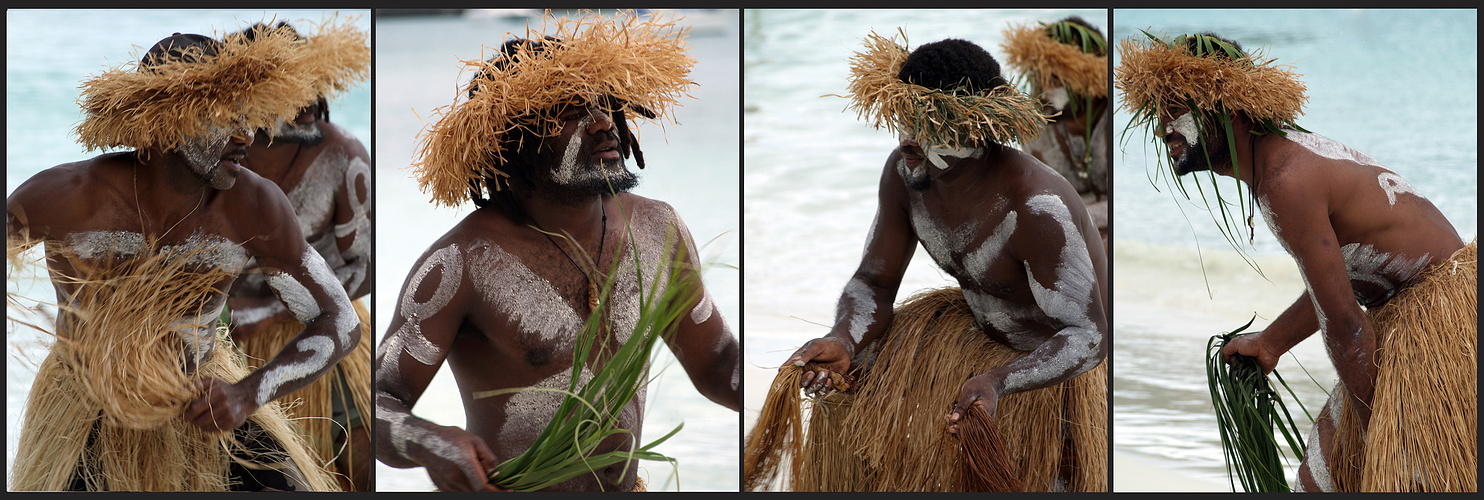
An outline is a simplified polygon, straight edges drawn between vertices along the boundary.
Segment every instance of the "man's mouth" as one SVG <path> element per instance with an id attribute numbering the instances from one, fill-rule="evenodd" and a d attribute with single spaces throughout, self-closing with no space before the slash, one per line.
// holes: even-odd
<path id="1" fill-rule="evenodd" d="M 228 152 L 221 156 L 221 163 L 230 163 L 241 168 L 241 161 L 245 158 L 246 154 L 245 148 L 240 148 Z"/>
<path id="2" fill-rule="evenodd" d="M 1169 156 L 1173 159 L 1179 159 L 1186 148 L 1186 144 L 1184 140 L 1179 138 L 1167 138 L 1166 143 L 1169 150 Z"/>
<path id="3" fill-rule="evenodd" d="M 924 152 L 920 148 L 912 146 L 901 146 L 901 151 L 902 159 L 906 162 L 908 166 L 915 167 L 921 164 L 925 158 Z"/>
<path id="4" fill-rule="evenodd" d="M 594 151 L 594 155 L 604 160 L 616 160 L 621 159 L 621 154 L 618 148 L 618 141 L 614 140 L 607 140 L 598 144 Z"/>

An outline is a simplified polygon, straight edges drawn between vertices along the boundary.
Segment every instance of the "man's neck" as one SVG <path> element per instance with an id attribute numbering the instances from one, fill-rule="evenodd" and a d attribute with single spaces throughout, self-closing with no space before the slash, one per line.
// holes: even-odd
<path id="1" fill-rule="evenodd" d="M 180 216 L 177 212 L 190 211 L 214 190 L 190 168 L 179 154 L 162 150 L 152 149 L 135 155 L 136 160 L 131 166 L 131 186 L 143 211 L 154 216 Z"/>
<path id="2" fill-rule="evenodd" d="M 517 202 L 534 224 L 542 230 L 559 235 L 569 234 L 580 242 L 596 241 L 600 236 L 601 227 L 605 209 L 606 195 L 597 195 L 574 202 L 570 200 L 556 200 L 539 194 L 528 197 L 520 198 Z"/>
<path id="3" fill-rule="evenodd" d="M 1235 149 L 1233 158 L 1237 173 L 1230 167 L 1222 175 L 1238 178 L 1250 187 L 1258 185 L 1263 177 L 1266 161 L 1267 147 L 1272 143 L 1266 137 L 1273 134 L 1253 135 L 1254 128 L 1252 123 L 1244 117 L 1234 117 L 1232 121 Z"/>

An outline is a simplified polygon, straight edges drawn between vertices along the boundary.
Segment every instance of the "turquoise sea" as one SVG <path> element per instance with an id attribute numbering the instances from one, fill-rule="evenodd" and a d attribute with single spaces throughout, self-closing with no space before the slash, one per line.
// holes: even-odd
<path id="1" fill-rule="evenodd" d="M 1208 481 L 1216 489 L 1229 490 L 1202 361 L 1208 337 L 1240 326 L 1256 315 L 1254 330 L 1264 327 L 1304 290 L 1298 270 L 1263 223 L 1258 222 L 1254 244 L 1242 246 L 1264 272 L 1266 279 L 1243 262 L 1219 232 L 1197 196 L 1195 202 L 1174 199 L 1171 188 L 1151 183 L 1154 155 L 1164 154 L 1142 130 L 1130 131 L 1126 142 L 1119 139 L 1128 118 L 1120 113 L 1115 121 L 1115 138 L 1123 151 L 1114 160 L 1114 451 L 1167 464 L 1178 474 Z M 1166 37 L 1207 30 L 1238 41 L 1249 52 L 1257 49 L 1300 72 L 1309 99 L 1298 125 L 1368 154 L 1409 181 L 1445 214 L 1466 242 L 1477 235 L 1477 11 L 1256 10 L 1117 10 L 1114 14 L 1115 38 L 1144 37 L 1140 29 Z M 1336 378 L 1317 334 L 1294 349 L 1277 367 L 1304 404 L 1316 414 Z M 1223 194 L 1233 193 L 1232 180 L 1223 178 Z M 1298 414 L 1299 424 L 1307 432 L 1309 420 Z M 1287 469 L 1290 482 L 1297 467 L 1296 461 Z M 1117 492 L 1130 489 L 1115 482 Z"/>
<path id="2" fill-rule="evenodd" d="M 100 151 L 86 152 L 76 141 L 71 129 L 84 117 L 76 102 L 79 86 L 85 79 L 125 62 L 136 61 L 153 43 L 176 32 L 212 35 L 238 30 L 258 21 L 287 20 L 298 26 L 303 21 L 320 22 L 335 11 L 189 10 L 7 10 L 6 15 L 6 194 L 32 175 L 51 166 L 98 156 Z M 22 411 L 36 368 L 47 352 L 42 335 L 8 321 L 6 335 L 7 397 L 6 401 L 7 473 L 16 453 Z M 371 96 L 369 83 L 365 82 L 331 101 L 331 118 L 369 146 L 371 139 Z M 38 283 L 33 277 L 7 282 L 7 289 L 32 299 L 55 300 L 49 283 Z M 370 11 L 340 11 L 339 16 L 360 17 L 355 21 L 361 29 L 370 31 Z M 16 276 L 29 275 L 33 270 L 21 270 Z"/>

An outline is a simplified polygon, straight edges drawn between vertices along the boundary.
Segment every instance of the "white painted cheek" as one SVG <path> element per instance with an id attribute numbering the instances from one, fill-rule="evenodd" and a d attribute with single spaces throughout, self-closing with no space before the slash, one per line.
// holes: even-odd
<path id="1" fill-rule="evenodd" d="M 287 273 L 275 272 L 266 276 L 265 280 L 271 289 L 276 292 L 281 300 L 296 319 L 303 323 L 309 323 L 321 313 L 318 304 L 305 286 Z"/>
<path id="2" fill-rule="evenodd" d="M 593 118 L 588 114 L 577 122 L 578 132 L 569 137 L 566 145 L 561 163 L 553 174 L 553 179 L 560 184 L 570 183 L 576 178 L 579 167 L 577 157 L 581 150 L 584 142 L 582 131 L 593 124 Z"/>
<path id="3" fill-rule="evenodd" d="M 1066 87 L 1057 87 L 1057 88 L 1043 92 L 1041 96 L 1042 100 L 1058 111 L 1065 109 L 1070 100 Z"/>
<path id="4" fill-rule="evenodd" d="M 1186 112 L 1172 122 L 1166 125 L 1166 131 L 1173 131 L 1180 134 L 1189 146 L 1198 146 L 1200 141 L 1200 135 L 1191 112 Z"/>
<path id="5" fill-rule="evenodd" d="M 1378 175 L 1379 184 L 1386 194 L 1390 205 L 1395 206 L 1397 195 L 1403 193 L 1407 193 L 1425 199 L 1416 189 L 1400 176 L 1394 173 L 1388 172 L 1384 172 Z"/>
<path id="6" fill-rule="evenodd" d="M 951 148 L 935 147 L 929 148 L 926 154 L 927 157 L 933 165 L 940 169 L 945 169 L 949 166 L 944 157 L 958 159 L 973 157 L 979 157 L 983 153 L 977 148 Z"/>
<path id="7" fill-rule="evenodd" d="M 313 353 L 310 357 L 299 361 L 274 367 L 264 374 L 260 382 L 256 402 L 261 406 L 271 400 L 273 394 L 283 385 L 290 382 L 301 380 L 319 371 L 327 366 L 332 354 L 335 350 L 334 341 L 323 337 L 308 337 L 300 340 L 296 345 L 300 351 Z"/>

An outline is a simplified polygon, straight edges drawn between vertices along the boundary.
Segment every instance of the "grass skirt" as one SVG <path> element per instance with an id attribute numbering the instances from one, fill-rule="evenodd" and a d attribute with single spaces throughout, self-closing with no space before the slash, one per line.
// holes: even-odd
<path id="1" fill-rule="evenodd" d="M 351 403 L 359 413 L 363 423 L 369 423 L 374 413 L 372 402 L 371 368 L 374 349 L 369 314 L 362 298 L 352 302 L 361 323 L 361 340 L 354 349 L 338 363 L 337 367 L 303 388 L 281 399 L 286 413 L 302 429 L 303 435 L 319 459 L 317 463 L 333 474 L 349 475 L 351 471 L 340 471 L 334 459 L 343 451 L 336 447 L 334 436 L 338 433 L 349 434 L 349 429 L 337 429 L 338 424 L 331 419 L 337 393 L 334 388 L 342 383 L 351 388 L 353 401 L 341 401 L 341 408 L 348 408 Z M 304 325 L 296 320 L 291 319 L 269 326 L 260 334 L 239 344 L 251 369 L 256 369 L 278 354 L 286 344 L 302 332 Z M 351 453 L 355 451 L 347 448 L 343 453 Z"/>
<path id="2" fill-rule="evenodd" d="M 246 454 L 231 432 L 211 434 L 176 416 L 151 429 L 129 428 L 102 423 L 102 409 L 85 395 L 80 371 L 71 367 L 63 350 L 67 344 L 58 342 L 39 368 L 29 399 L 11 479 L 12 491 L 57 491 L 67 489 L 77 473 L 90 488 L 117 491 L 224 491 L 228 489 L 228 470 L 234 454 Z M 338 490 L 330 476 L 315 466 L 314 459 L 277 403 L 269 403 L 249 417 L 286 451 L 272 456 L 258 455 L 247 468 L 281 467 L 292 459 L 311 489 L 318 491 Z M 235 382 L 247 374 L 230 343 L 221 342 L 198 370 L 198 375 Z M 99 430 L 90 443 L 89 435 L 96 425 Z"/>
<path id="3" fill-rule="evenodd" d="M 966 470 L 958 438 L 947 433 L 944 418 L 967 379 L 1027 354 L 995 343 L 975 326 L 972 314 L 958 287 L 921 292 L 896 309 L 891 329 L 873 347 L 877 360 L 859 376 L 860 387 L 857 393 L 836 393 L 813 400 L 806 431 L 792 435 L 787 412 L 799 412 L 806 405 L 765 405 L 746 449 L 745 472 L 749 490 L 767 486 L 766 464 L 781 467 L 791 463 L 788 486 L 795 491 L 953 491 L 961 484 Z M 996 417 L 1010 461 L 1006 466 L 1029 491 L 1107 491 L 1107 430 L 1106 363 L 1054 387 L 1005 396 L 1000 400 Z M 798 394 L 797 369 L 784 369 L 778 379 L 793 378 L 770 388 L 769 400 L 788 401 L 788 393 Z M 1065 484 L 1057 484 L 1061 471 L 1066 470 Z"/>
<path id="4" fill-rule="evenodd" d="M 1376 337 L 1378 370 L 1369 429 L 1361 429 L 1343 386 L 1335 391 L 1330 400 L 1340 402 L 1341 416 L 1328 462 L 1337 491 L 1477 491 L 1477 241 L 1456 252 L 1448 261 L 1424 272 L 1416 281 L 1383 306 L 1366 311 Z"/>

